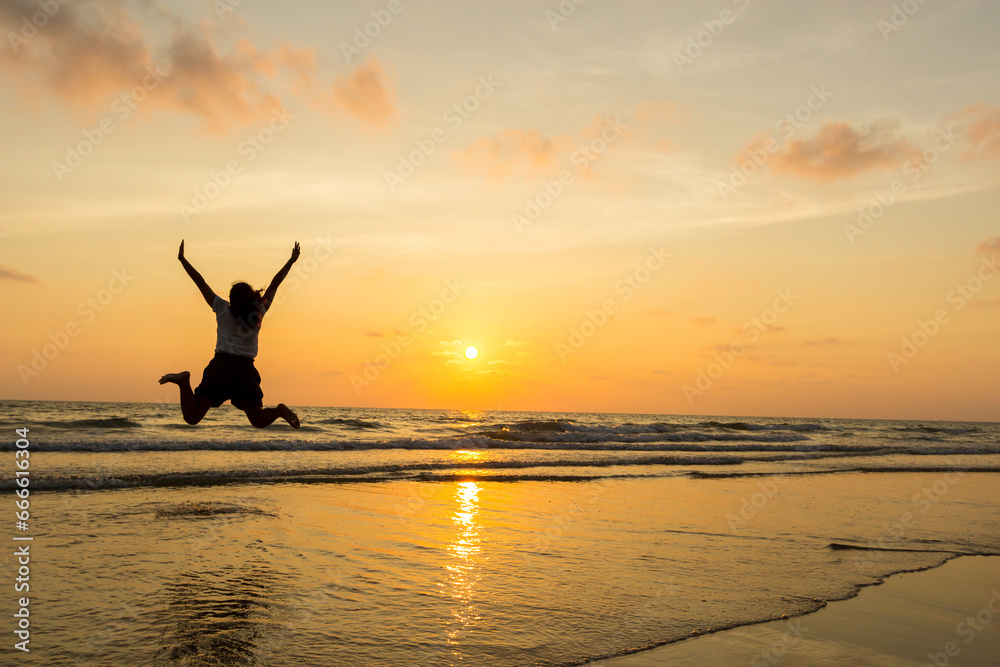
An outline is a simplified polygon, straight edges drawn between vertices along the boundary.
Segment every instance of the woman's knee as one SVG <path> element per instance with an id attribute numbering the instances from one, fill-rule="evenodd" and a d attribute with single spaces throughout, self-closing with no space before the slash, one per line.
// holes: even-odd
<path id="1" fill-rule="evenodd" d="M 261 417 L 262 410 L 259 408 L 255 409 L 248 409 L 244 410 L 251 425 L 257 428 L 263 428 L 267 425 L 263 423 Z"/>

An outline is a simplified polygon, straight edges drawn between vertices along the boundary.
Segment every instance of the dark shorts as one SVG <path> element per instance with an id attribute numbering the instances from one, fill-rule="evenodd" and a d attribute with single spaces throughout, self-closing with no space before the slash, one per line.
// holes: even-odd
<path id="1" fill-rule="evenodd" d="M 213 407 L 218 407 L 229 399 L 235 407 L 243 410 L 262 407 L 263 392 L 260 387 L 260 376 L 251 358 L 217 352 L 215 356 L 204 370 L 201 383 L 195 390 L 195 395 L 210 401 Z"/>

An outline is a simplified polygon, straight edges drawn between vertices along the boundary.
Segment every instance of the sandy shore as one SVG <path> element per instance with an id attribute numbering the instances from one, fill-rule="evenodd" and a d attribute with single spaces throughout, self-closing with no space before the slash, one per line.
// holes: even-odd
<path id="1" fill-rule="evenodd" d="M 637 667 L 703 665 L 747 665 L 751 667 L 825 665 L 912 666 L 929 665 L 1000 666 L 1000 557 L 959 557 L 933 570 L 895 575 L 880 585 L 863 588 L 855 598 L 831 603 L 814 614 L 711 634 L 645 652 L 606 661 L 606 665 L 617 667 Z"/>

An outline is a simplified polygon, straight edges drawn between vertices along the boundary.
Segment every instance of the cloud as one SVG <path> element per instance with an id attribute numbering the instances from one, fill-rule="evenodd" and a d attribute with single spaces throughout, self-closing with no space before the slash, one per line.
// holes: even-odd
<path id="1" fill-rule="evenodd" d="M 29 274 L 22 273 L 3 265 L 0 265 L 0 279 L 31 283 L 40 285 L 43 284 L 39 279 Z"/>
<path id="2" fill-rule="evenodd" d="M 365 337 L 383 338 L 384 334 L 380 332 L 376 331 L 369 331 L 365 333 Z"/>
<path id="3" fill-rule="evenodd" d="M 220 52 L 205 29 L 200 27 L 182 27 L 175 34 L 169 49 L 168 73 L 162 85 L 152 93 L 165 104 L 200 116 L 209 130 L 222 133 L 234 125 L 249 125 L 268 117 L 283 106 L 278 96 L 263 91 L 259 75 L 274 71 L 271 54 L 259 52 L 249 41 L 239 40 L 231 53 L 224 54 Z"/>
<path id="4" fill-rule="evenodd" d="M 990 254 L 1000 252 L 1000 235 L 989 239 L 987 239 L 978 244 L 977 248 L 979 252 Z"/>
<path id="5" fill-rule="evenodd" d="M 699 317 L 695 317 L 691 319 L 692 323 L 705 326 L 708 326 L 716 324 L 717 320 L 716 318 L 707 316 L 703 316 Z"/>
<path id="6" fill-rule="evenodd" d="M 211 20 L 194 23 L 168 13 L 161 4 L 141 3 L 137 6 L 156 9 L 141 16 L 127 4 L 110 0 L 76 0 L 58 5 L 59 9 L 30 39 L 5 39 L 0 51 L 0 66 L 20 89 L 23 97 L 36 101 L 46 95 L 52 95 L 88 123 L 112 113 L 112 106 L 119 98 L 143 112 L 165 109 L 194 114 L 202 120 L 204 130 L 217 132 L 261 122 L 284 106 L 278 92 L 289 92 L 323 106 L 340 106 L 364 121 L 381 122 L 393 115 L 393 96 L 381 81 L 382 68 L 375 57 L 325 89 L 317 87 L 315 50 L 283 43 L 270 50 L 261 50 L 250 41 L 217 34 L 218 28 Z M 0 3 L 0 28 L 4 33 L 21 35 L 23 17 L 38 13 L 38 6 L 28 0 L 11 0 Z M 232 46 L 224 49 L 220 44 L 232 41 Z"/>
<path id="7" fill-rule="evenodd" d="M 915 153 L 915 149 L 900 135 L 898 122 L 882 121 L 857 130 L 846 122 L 831 122 L 824 123 L 813 138 L 790 141 L 782 151 L 776 152 L 768 163 L 777 171 L 820 180 L 834 180 L 853 177 L 866 170 L 891 167 Z"/>
<path id="8" fill-rule="evenodd" d="M 653 317 L 671 317 L 672 313 L 668 311 L 662 310 L 651 310 L 647 313 Z"/>
<path id="9" fill-rule="evenodd" d="M 619 120 L 617 115 L 597 114 L 574 137 L 566 134 L 544 135 L 537 130 L 509 128 L 495 134 L 478 138 L 462 150 L 452 151 L 451 155 L 460 166 L 469 171 L 484 171 L 498 181 L 505 181 L 512 173 L 523 170 L 530 176 L 543 169 L 550 169 L 558 165 L 571 166 L 589 176 L 593 163 L 602 159 L 606 151 L 617 149 L 621 144 L 620 138 L 629 135 L 631 124 Z"/>
<path id="10" fill-rule="evenodd" d="M 958 121 L 959 125 L 959 132 L 966 142 L 967 147 L 963 155 L 968 158 L 987 158 L 1000 156 L 1000 105 L 993 107 L 985 103 L 975 103 L 947 117 L 947 120 Z"/>
<path id="11" fill-rule="evenodd" d="M 454 152 L 453 155 L 464 168 L 471 170 L 483 169 L 497 180 L 502 181 L 523 164 L 527 165 L 529 174 L 533 174 L 539 169 L 551 166 L 555 161 L 571 144 L 569 138 L 563 135 L 551 136 L 544 136 L 535 130 L 506 129 L 496 136 L 481 137 L 463 151 Z"/>
<path id="12" fill-rule="evenodd" d="M 381 126 L 389 124 L 396 119 L 395 90 L 385 70 L 377 57 L 373 55 L 346 75 L 338 76 L 333 86 L 320 93 L 311 105 L 315 108 L 328 111 L 340 110 L 346 111 L 357 119 L 370 124 Z"/>
<path id="13" fill-rule="evenodd" d="M 0 26 L 7 35 L 0 61 L 6 69 L 33 81 L 18 81 L 27 88 L 39 85 L 71 104 L 89 107 L 108 104 L 112 95 L 124 88 L 134 86 L 146 74 L 145 69 L 151 62 L 150 52 L 143 38 L 141 25 L 130 16 L 123 5 L 100 2 L 63 3 L 41 28 L 22 21 L 40 11 L 39 5 L 28 0 L 11 0 L 0 4 Z"/>
<path id="14" fill-rule="evenodd" d="M 978 299 L 974 300 L 969 304 L 973 307 L 1000 307 L 1000 297 L 994 297 L 989 299 Z"/>

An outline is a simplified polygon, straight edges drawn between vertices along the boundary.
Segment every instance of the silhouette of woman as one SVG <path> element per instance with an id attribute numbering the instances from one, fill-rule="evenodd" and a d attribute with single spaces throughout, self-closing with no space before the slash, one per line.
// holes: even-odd
<path id="1" fill-rule="evenodd" d="M 259 374 L 253 362 L 257 352 L 257 341 L 262 319 L 272 303 L 279 286 L 300 254 L 299 244 L 295 242 L 290 258 L 272 280 L 263 295 L 245 282 L 233 283 L 228 302 L 216 295 L 185 257 L 183 239 L 177 257 L 217 316 L 217 339 L 214 357 L 204 370 L 201 384 L 192 392 L 189 371 L 162 375 L 159 384 L 173 383 L 179 386 L 182 412 L 186 423 L 193 425 L 201 421 L 210 408 L 221 406 L 227 400 L 245 412 L 251 424 L 258 428 L 264 428 L 280 417 L 297 430 L 300 425 L 297 415 L 284 404 L 280 403 L 275 407 L 264 408 Z"/>

